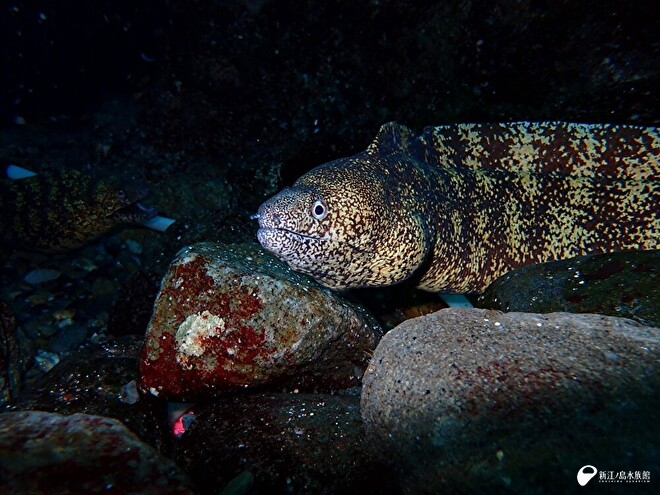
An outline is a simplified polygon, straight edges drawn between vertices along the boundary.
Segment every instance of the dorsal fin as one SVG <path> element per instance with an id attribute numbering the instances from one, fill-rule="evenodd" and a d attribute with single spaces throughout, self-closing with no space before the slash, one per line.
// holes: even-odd
<path id="1" fill-rule="evenodd" d="M 411 143 L 416 137 L 414 132 L 409 128 L 394 122 L 389 122 L 381 126 L 375 138 L 365 151 L 370 154 L 388 155 L 399 152 L 403 154 L 407 152 Z"/>

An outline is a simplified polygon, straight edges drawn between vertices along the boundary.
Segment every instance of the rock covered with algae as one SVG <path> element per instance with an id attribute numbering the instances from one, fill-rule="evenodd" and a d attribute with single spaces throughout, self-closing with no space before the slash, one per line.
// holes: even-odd
<path id="1" fill-rule="evenodd" d="M 219 392 L 268 384 L 301 389 L 333 389 L 358 385 L 370 353 L 381 337 L 380 328 L 368 314 L 339 295 L 294 272 L 255 245 L 225 245 L 213 243 L 200 243 L 182 249 L 170 266 L 162 282 L 140 356 L 138 385 L 141 390 L 163 398 L 180 401 L 194 400 L 214 395 Z"/>

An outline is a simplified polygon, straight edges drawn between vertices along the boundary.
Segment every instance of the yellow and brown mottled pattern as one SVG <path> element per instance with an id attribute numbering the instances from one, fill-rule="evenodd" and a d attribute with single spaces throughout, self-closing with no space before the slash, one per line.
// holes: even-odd
<path id="1" fill-rule="evenodd" d="M 147 220 L 155 215 L 155 211 L 139 208 L 132 208 L 145 193 L 140 188 L 130 184 L 123 184 L 113 179 L 96 180 L 88 175 L 76 170 L 65 170 L 40 174 L 33 177 L 11 181 L 7 179 L 0 181 L 0 235 L 5 246 L 17 247 L 46 252 L 62 252 L 77 248 L 91 240 L 119 225 Z"/>
<path id="2" fill-rule="evenodd" d="M 393 123 L 384 125 L 372 144 L 362 153 L 317 167 L 261 206 L 258 214 L 260 225 L 258 239 L 264 247 L 289 263 L 293 269 L 307 273 L 331 288 L 349 288 L 390 285 L 414 276 L 420 289 L 458 293 L 483 291 L 492 280 L 518 266 L 594 253 L 627 250 L 659 249 L 660 235 L 660 136 L 658 129 L 629 126 L 572 124 L 557 122 L 501 124 L 459 124 L 428 128 L 417 138 L 410 129 Z"/>

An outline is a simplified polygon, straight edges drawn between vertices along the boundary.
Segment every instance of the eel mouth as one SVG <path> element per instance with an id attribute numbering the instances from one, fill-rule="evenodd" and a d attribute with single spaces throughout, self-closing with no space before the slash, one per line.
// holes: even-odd
<path id="1" fill-rule="evenodd" d="M 325 243 L 333 240 L 331 236 L 327 234 L 322 237 L 303 234 L 288 229 L 276 227 L 260 227 L 257 232 L 257 237 L 261 245 L 268 250 L 277 253 L 281 250 L 281 246 L 284 244 L 283 240 L 288 240 L 293 239 L 297 240 L 302 244 L 308 245 L 312 243 Z M 357 246 L 350 242 L 344 242 L 341 244 L 354 252 L 366 254 L 370 253 L 365 249 Z"/>
<path id="2" fill-rule="evenodd" d="M 123 223 L 140 223 L 148 220 L 156 216 L 158 213 L 155 208 L 142 205 L 138 200 L 113 212 L 111 216 L 115 221 Z"/>
<path id="3" fill-rule="evenodd" d="M 313 242 L 329 241 L 330 237 L 328 235 L 321 237 L 304 234 L 284 228 L 276 227 L 260 227 L 257 232 L 257 236 L 260 242 L 263 245 L 262 239 L 266 239 L 278 237 L 295 238 L 302 240 L 315 241 Z"/>
<path id="4" fill-rule="evenodd" d="M 110 201 L 112 211 L 108 215 L 112 220 L 118 223 L 141 223 L 155 217 L 158 213 L 156 209 L 142 204 L 140 201 L 148 195 L 150 189 L 145 185 L 137 180 L 127 179 L 111 179 L 106 182 L 110 185 L 111 189 L 110 195 L 112 199 Z"/>

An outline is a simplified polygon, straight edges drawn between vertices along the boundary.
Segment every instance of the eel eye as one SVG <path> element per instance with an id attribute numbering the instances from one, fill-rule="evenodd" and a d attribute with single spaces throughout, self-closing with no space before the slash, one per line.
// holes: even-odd
<path id="1" fill-rule="evenodd" d="M 327 206 L 324 201 L 319 199 L 315 201 L 312 207 L 312 214 L 315 219 L 321 220 L 327 216 L 328 210 Z"/>

